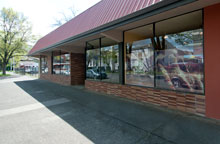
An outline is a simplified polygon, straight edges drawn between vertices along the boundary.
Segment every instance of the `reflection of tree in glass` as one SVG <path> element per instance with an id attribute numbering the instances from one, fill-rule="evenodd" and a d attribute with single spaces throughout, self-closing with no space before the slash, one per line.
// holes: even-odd
<path id="1" fill-rule="evenodd" d="M 203 38 L 199 35 L 203 34 L 202 29 L 196 29 L 198 30 L 193 30 L 179 33 L 175 34 L 171 34 L 167 36 L 171 39 L 174 39 L 177 44 L 181 44 L 183 46 L 198 42 L 198 41 L 202 41 Z"/>
<path id="2" fill-rule="evenodd" d="M 128 43 L 127 46 L 126 57 L 127 71 L 134 72 L 141 74 L 148 73 L 153 73 L 153 51 L 151 43 L 145 43 L 149 40 L 147 39 L 144 40 L 136 41 L 132 43 Z M 136 60 L 137 64 L 134 64 Z"/>
<path id="3" fill-rule="evenodd" d="M 118 60 L 118 55 L 117 57 L 118 50 L 117 46 L 108 46 L 110 47 L 105 47 L 101 49 L 101 53 L 102 61 L 103 64 L 107 65 L 106 71 L 109 72 L 115 72 L 115 64 L 116 64 Z"/>
<path id="4" fill-rule="evenodd" d="M 188 88 L 188 90 L 192 92 L 196 89 L 197 90 L 203 90 L 203 78 L 202 69 L 200 68 L 202 63 L 193 63 L 188 60 L 183 56 L 193 55 L 194 45 L 201 45 L 202 43 L 202 31 L 203 30 L 200 29 L 196 30 L 179 33 L 180 34 L 174 34 L 166 36 L 161 36 L 154 39 L 152 39 L 154 45 L 156 49 L 156 55 L 157 73 L 162 73 L 167 83 L 171 89 L 176 89 L 171 81 L 175 78 L 179 80 L 184 86 Z M 175 40 L 176 44 L 170 42 L 168 39 L 172 39 Z M 190 44 L 191 46 L 192 50 L 188 50 L 189 46 Z M 179 47 L 180 45 L 185 46 L 180 49 Z"/>
<path id="5" fill-rule="evenodd" d="M 87 70 L 89 66 L 96 67 L 98 67 L 99 63 L 99 54 L 100 56 L 99 52 L 100 54 L 99 49 L 95 49 L 93 50 L 87 50 L 87 55 L 86 60 L 87 58 L 86 62 L 87 60 Z"/>

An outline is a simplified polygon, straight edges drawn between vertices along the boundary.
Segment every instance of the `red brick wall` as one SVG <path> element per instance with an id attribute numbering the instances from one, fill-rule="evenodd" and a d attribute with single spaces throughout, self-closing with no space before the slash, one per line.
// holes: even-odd
<path id="1" fill-rule="evenodd" d="M 83 85 L 85 80 L 85 55 L 83 54 L 75 53 L 71 53 L 71 85 Z"/>
<path id="2" fill-rule="evenodd" d="M 171 91 L 152 89 L 154 88 L 147 88 L 134 86 L 115 84 L 97 81 L 86 80 L 85 82 L 85 86 L 87 89 L 95 91 L 118 96 L 134 100 L 136 101 L 145 102 L 158 105 L 160 106 L 178 110 L 195 114 L 205 116 L 205 96 L 201 95 L 192 94 L 188 94 Z"/>
<path id="3" fill-rule="evenodd" d="M 50 81 L 64 85 L 70 85 L 71 83 L 70 76 L 62 75 L 56 75 L 52 74 L 54 75 L 47 73 L 49 74 L 42 74 L 40 75 L 40 79 L 42 79 Z"/>

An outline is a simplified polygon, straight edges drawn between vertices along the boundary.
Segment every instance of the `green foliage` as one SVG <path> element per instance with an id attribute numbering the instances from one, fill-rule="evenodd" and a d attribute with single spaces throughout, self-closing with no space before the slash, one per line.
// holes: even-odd
<path id="1" fill-rule="evenodd" d="M 29 48 L 28 43 L 33 37 L 31 34 L 31 31 L 32 27 L 28 20 L 27 19 L 23 14 L 15 12 L 13 9 L 9 8 L 3 8 L 0 12 L 0 60 L 2 64 L 3 72 L 4 74 L 5 72 L 6 66 L 11 58 L 14 56 L 12 55 L 26 54 Z"/>
<path id="2" fill-rule="evenodd" d="M 0 77 L 9 76 L 11 75 L 9 74 L 5 74 L 7 75 L 0 74 Z"/>
<path id="3" fill-rule="evenodd" d="M 192 30 L 179 33 L 176 34 L 172 34 L 167 37 L 172 38 L 174 38 L 176 43 L 177 43 L 183 46 L 191 44 L 198 41 L 202 41 L 200 34 L 201 34 L 203 30 L 202 29 L 198 29 L 196 30 Z"/>

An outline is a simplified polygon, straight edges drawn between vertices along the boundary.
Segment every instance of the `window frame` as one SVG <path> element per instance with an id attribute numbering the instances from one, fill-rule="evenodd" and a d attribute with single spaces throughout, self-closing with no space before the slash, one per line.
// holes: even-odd
<path id="1" fill-rule="evenodd" d="M 123 83 L 123 84 L 128 85 L 142 87 L 150 88 L 154 88 L 155 86 L 155 56 L 154 43 L 150 43 L 152 44 L 153 56 L 153 70 L 154 74 L 153 75 L 154 77 L 153 84 L 152 86 L 140 85 L 134 84 L 130 84 L 126 83 L 126 79 L 127 71 L 126 66 L 127 58 L 126 60 L 127 56 L 127 48 L 126 44 L 128 43 L 125 43 L 125 32 L 136 29 L 143 27 L 152 25 L 153 31 L 152 30 L 153 39 L 155 35 L 154 34 L 154 23 L 150 23 L 148 24 L 142 25 L 134 28 L 123 31 L 123 40 L 124 46 L 123 44 L 124 54 L 124 60 L 123 71 L 124 69 L 123 76 L 124 77 L 123 80 L 124 80 Z M 142 40 L 132 41 L 135 42 L 145 40 L 147 39 L 141 39 Z M 148 49 L 150 48 L 145 48 Z M 148 39 L 150 38 L 146 38 Z"/>
<path id="2" fill-rule="evenodd" d="M 122 73 L 123 79 L 123 85 L 127 85 L 141 87 L 154 89 L 159 90 L 163 90 L 175 92 L 180 93 L 185 93 L 201 95 L 205 96 L 205 60 L 204 53 L 205 55 L 204 40 L 204 9 L 199 9 L 197 10 L 191 11 L 186 13 L 175 16 L 168 18 L 157 21 L 150 23 L 139 26 L 129 29 L 123 31 L 123 47 L 124 51 L 123 55 L 125 55 L 123 66 L 123 70 L 124 72 Z M 204 81 L 203 82 L 203 86 L 204 88 L 202 93 L 195 92 L 191 92 L 182 90 L 175 90 L 164 88 L 157 87 L 156 82 L 156 51 L 154 46 L 153 45 L 154 55 L 154 63 L 153 61 L 154 67 L 154 85 L 153 87 L 147 86 L 142 85 L 128 84 L 125 83 L 126 75 L 126 69 L 125 65 L 126 61 L 126 51 L 125 36 L 125 32 L 131 30 L 153 24 L 153 35 L 155 39 L 156 33 L 156 26 L 155 28 L 156 23 L 158 23 L 167 20 L 177 17 L 192 13 L 197 11 L 201 11 L 202 15 L 202 26 L 201 28 L 203 32 L 202 36 L 203 38 L 202 42 L 203 48 L 203 77 Z"/>
<path id="3" fill-rule="evenodd" d="M 51 65 L 51 74 L 53 75 L 57 75 L 70 76 L 71 74 L 71 64 L 69 61 L 70 73 L 70 74 L 66 75 L 68 74 L 63 74 L 61 73 L 62 69 L 60 66 L 59 71 L 59 73 L 58 74 L 54 73 L 54 59 L 55 55 L 54 57 L 54 51 L 52 51 L 51 62 L 52 60 Z M 67 54 L 69 54 L 69 58 L 70 57 L 70 53 L 69 52 L 65 53 L 61 53 L 63 52 L 60 50 L 58 55 L 55 56 L 59 56 L 59 64 L 63 63 L 62 62 L 61 56 Z"/>
<path id="4" fill-rule="evenodd" d="M 104 45 L 102 48 L 102 39 L 107 37 L 99 37 L 101 38 L 97 38 L 86 42 L 85 53 L 85 64 L 86 62 L 85 67 L 85 80 L 94 81 L 103 82 L 107 83 L 120 84 L 120 73 L 119 71 L 118 74 L 119 80 L 117 82 L 107 81 L 103 81 L 101 76 L 100 79 L 95 80 L 91 79 L 88 79 L 86 75 L 87 69 L 87 51 L 90 50 L 98 49 L 99 51 L 99 60 L 100 64 L 99 69 L 99 75 L 101 71 L 102 59 L 101 61 L 102 57 L 102 53 L 101 49 L 105 47 Z M 88 43 L 92 41 L 96 41 L 94 40 L 99 40 L 99 46 L 98 48 L 90 49 L 87 47 Z M 116 42 L 118 43 L 114 45 L 118 45 L 118 51 L 120 57 L 120 51 L 119 53 L 120 49 L 119 51 L 120 47 L 120 43 Z M 120 58 L 118 62 L 119 64 L 119 68 L 121 67 L 120 64 Z M 113 45 L 112 45 L 110 46 L 115 46 Z"/>

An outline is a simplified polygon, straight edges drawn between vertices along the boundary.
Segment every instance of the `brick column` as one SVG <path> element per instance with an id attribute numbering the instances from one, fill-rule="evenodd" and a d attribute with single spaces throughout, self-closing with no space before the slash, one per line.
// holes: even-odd
<path id="1" fill-rule="evenodd" d="M 71 53 L 71 85 L 83 85 L 85 81 L 85 55 L 83 54 L 75 53 Z"/>

